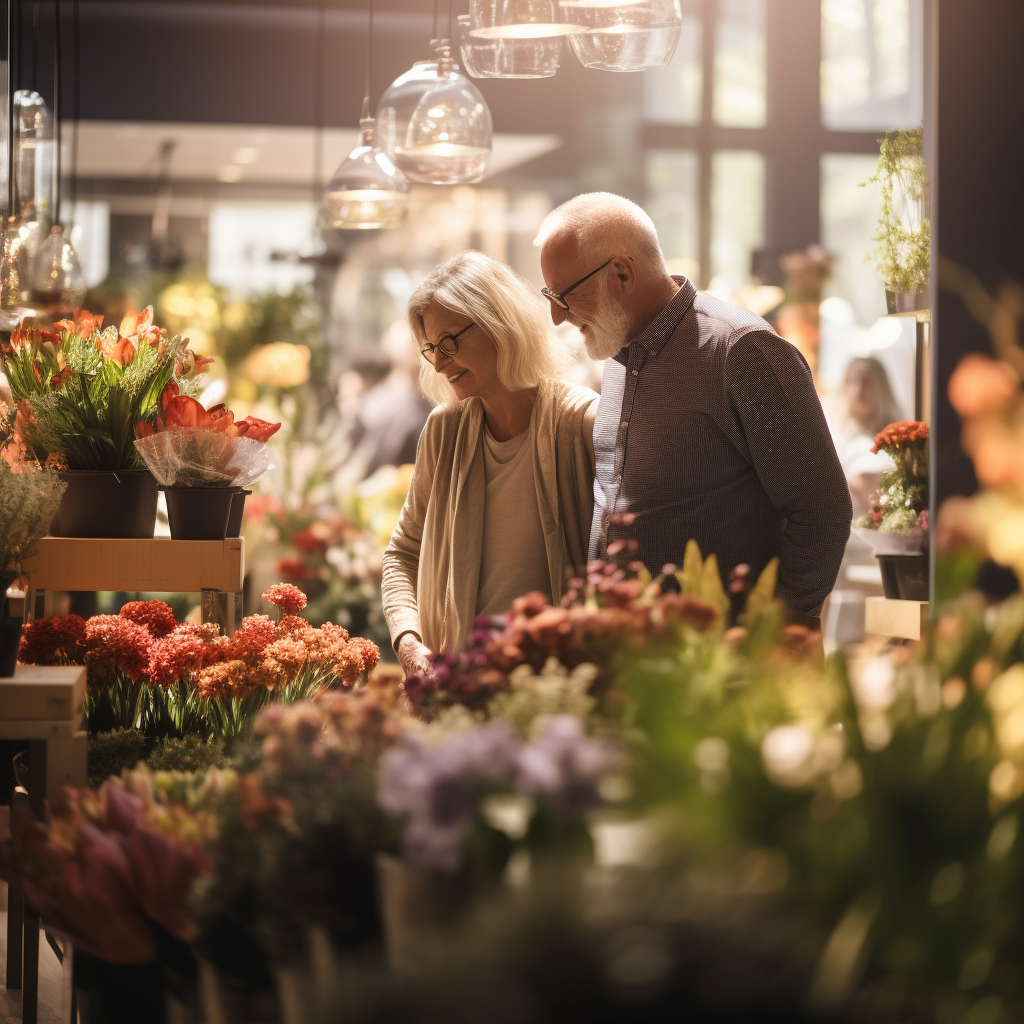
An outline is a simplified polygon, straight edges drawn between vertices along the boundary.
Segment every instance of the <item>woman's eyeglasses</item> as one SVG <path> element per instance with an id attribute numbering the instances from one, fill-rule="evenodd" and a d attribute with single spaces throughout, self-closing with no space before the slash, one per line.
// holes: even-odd
<path id="1" fill-rule="evenodd" d="M 424 358 L 433 365 L 436 361 L 436 353 L 439 351 L 450 358 L 455 356 L 459 350 L 459 343 L 458 338 L 476 324 L 471 321 L 468 325 L 453 335 L 443 335 L 436 344 L 428 343 L 420 350 Z"/>

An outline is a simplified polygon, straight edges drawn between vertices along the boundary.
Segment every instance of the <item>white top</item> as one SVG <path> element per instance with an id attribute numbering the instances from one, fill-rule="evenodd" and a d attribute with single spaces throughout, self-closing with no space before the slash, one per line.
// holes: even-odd
<path id="1" fill-rule="evenodd" d="M 531 445 L 526 444 L 530 429 L 505 442 L 497 441 L 485 425 L 483 436 L 485 487 L 481 563 L 476 615 L 495 615 L 507 612 L 515 598 L 535 590 L 541 591 L 550 599 L 552 595 L 543 528 L 538 507 Z"/>

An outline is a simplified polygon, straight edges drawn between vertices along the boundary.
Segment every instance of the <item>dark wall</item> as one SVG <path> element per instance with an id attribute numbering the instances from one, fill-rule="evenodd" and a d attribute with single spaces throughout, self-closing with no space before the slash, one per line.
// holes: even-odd
<path id="1" fill-rule="evenodd" d="M 1020 40 L 1024 37 L 1024 6 L 1015 0 L 929 0 L 937 7 L 937 98 L 935 122 L 937 202 L 933 204 L 940 258 L 975 275 L 991 295 L 1010 281 L 1024 286 L 1024 198 L 1020 155 L 1024 133 Z M 933 415 L 936 462 L 934 473 L 938 500 L 952 494 L 968 494 L 976 487 L 972 469 L 959 444 L 960 424 L 945 395 L 945 382 L 961 357 L 970 350 L 992 352 L 988 332 L 967 310 L 948 272 L 941 274 L 934 319 L 937 361 L 936 411 Z"/>

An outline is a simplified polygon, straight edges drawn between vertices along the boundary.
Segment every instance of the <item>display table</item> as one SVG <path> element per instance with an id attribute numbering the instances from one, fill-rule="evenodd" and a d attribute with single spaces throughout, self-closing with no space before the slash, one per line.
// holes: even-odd
<path id="1" fill-rule="evenodd" d="M 897 639 L 920 640 L 924 632 L 929 615 L 929 602 L 891 599 L 883 597 L 868 597 L 865 601 L 865 634 Z"/>
<path id="2" fill-rule="evenodd" d="M 84 786 L 87 782 L 87 734 L 84 728 L 84 716 L 87 670 L 80 666 L 18 666 L 13 677 L 0 679 L 0 738 L 28 741 L 30 778 L 27 796 L 33 811 L 41 819 L 45 810 L 45 801 L 54 796 L 62 786 Z M 23 1020 L 28 1024 L 35 1024 L 38 1010 L 38 967 L 40 922 L 37 914 L 24 903 L 20 890 L 10 884 L 8 902 L 6 988 L 23 990 Z M 65 944 L 63 964 L 62 1021 L 73 1020 L 73 956 L 70 944 Z"/>
<path id="3" fill-rule="evenodd" d="M 55 591 L 183 592 L 200 594 L 203 622 L 219 622 L 225 634 L 232 634 L 240 620 L 244 569 L 244 539 L 232 538 L 221 541 L 191 541 L 166 538 L 125 539 L 46 537 L 39 541 L 36 553 L 24 561 L 23 568 L 29 579 L 25 611 L 26 622 L 34 617 L 38 592 L 44 595 L 44 617 L 52 613 L 51 594 Z"/>

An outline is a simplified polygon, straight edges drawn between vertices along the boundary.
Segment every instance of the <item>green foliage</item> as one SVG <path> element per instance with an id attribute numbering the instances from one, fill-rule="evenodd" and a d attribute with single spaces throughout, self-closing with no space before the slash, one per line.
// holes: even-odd
<path id="1" fill-rule="evenodd" d="M 87 757 L 87 766 L 89 785 L 97 789 L 110 776 L 120 776 L 124 770 L 133 768 L 146 757 L 147 740 L 139 731 L 129 728 L 121 728 L 99 733 L 89 738 Z"/>
<path id="2" fill-rule="evenodd" d="M 64 364 L 54 346 L 25 344 L 4 357 L 4 367 L 15 401 L 26 401 L 35 415 L 25 424 L 24 441 L 40 464 L 51 454 L 64 455 L 71 470 L 112 470 L 141 468 L 143 464 L 134 447 L 135 429 L 139 419 L 152 423 L 158 410 L 159 396 L 172 377 L 176 359 L 185 346 L 181 338 L 173 338 L 164 345 L 140 344 L 134 356 L 123 364 L 102 357 L 95 341 L 64 331 L 61 346 Z M 111 326 L 96 337 L 113 346 L 117 341 L 117 329 Z M 74 371 L 62 379 L 56 376 L 66 367 Z"/>
<path id="3" fill-rule="evenodd" d="M 931 232 L 928 210 L 929 182 L 923 156 L 923 129 L 889 130 L 879 142 L 880 154 L 876 173 L 863 184 L 876 183 L 881 186 L 882 208 L 874 241 L 879 243 L 871 257 L 889 288 L 910 293 L 916 292 L 926 287 L 929 281 Z M 896 187 L 907 210 L 906 218 L 902 217 L 896 207 Z"/>
<path id="4" fill-rule="evenodd" d="M 157 741 L 147 759 L 150 768 L 155 771 L 200 772 L 212 767 L 221 768 L 230 767 L 231 761 L 225 752 L 223 741 L 214 737 L 204 738 L 198 735 L 193 734 L 180 737 L 166 737 Z"/>
<path id="5" fill-rule="evenodd" d="M 697 542 L 692 539 L 687 542 L 684 554 L 683 567 L 675 574 L 682 593 L 701 599 L 716 609 L 719 615 L 719 623 L 725 623 L 730 609 L 730 602 L 722 584 L 716 557 L 713 553 L 703 560 Z"/>
<path id="6" fill-rule="evenodd" d="M 32 553 L 39 538 L 45 535 L 60 503 L 66 485 L 55 472 L 48 470 L 31 471 L 15 474 L 4 459 L 0 457 L 0 573 L 19 572 L 23 559 Z"/>

